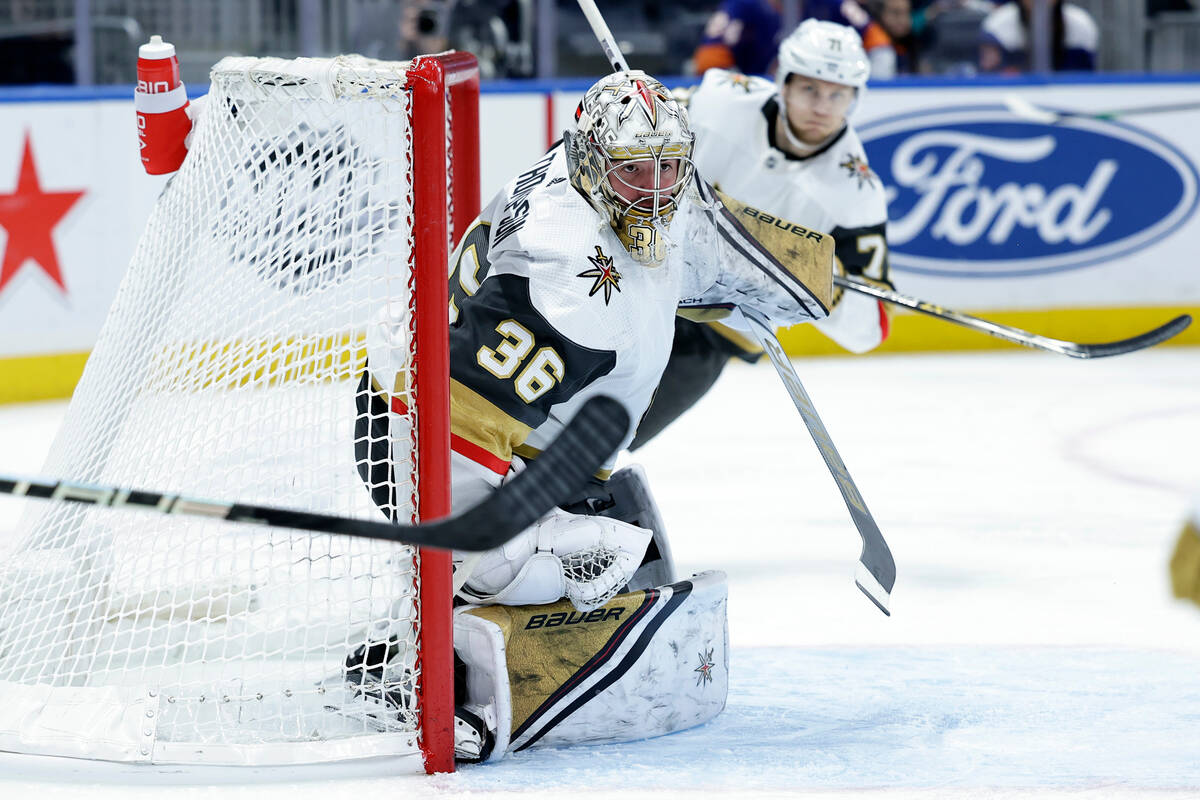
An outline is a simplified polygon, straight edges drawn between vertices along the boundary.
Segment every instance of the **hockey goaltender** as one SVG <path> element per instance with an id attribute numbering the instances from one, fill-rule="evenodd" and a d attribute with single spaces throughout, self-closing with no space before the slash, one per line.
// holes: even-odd
<path id="1" fill-rule="evenodd" d="M 505 186 L 467 231 L 452 257 L 450 347 L 453 505 L 470 507 L 547 446 L 586 399 L 603 394 L 620 399 L 634 421 L 645 413 L 671 351 L 676 315 L 737 323 L 736 307 L 748 307 L 778 325 L 822 320 L 831 306 L 833 238 L 758 212 L 717 192 L 697 175 L 692 160 L 694 138 L 686 112 L 660 82 L 637 70 L 611 73 L 588 89 L 562 142 Z M 659 735 L 703 724 L 726 705 L 728 666 L 725 575 L 714 571 L 682 579 L 676 574 L 663 526 L 641 471 L 635 465 L 610 474 L 612 463 L 575 502 L 553 512 L 500 548 L 474 556 L 456 554 L 456 758 L 480 762 L 533 746 L 613 742 Z M 387 362 L 396 340 L 406 337 L 406 321 L 386 317 L 368 344 L 368 366 L 360 395 L 360 422 L 378 443 L 405 421 L 405 372 Z M 386 709 L 388 692 L 382 678 L 390 650 L 384 637 L 378 644 L 361 648 L 347 660 L 347 680 Z"/>

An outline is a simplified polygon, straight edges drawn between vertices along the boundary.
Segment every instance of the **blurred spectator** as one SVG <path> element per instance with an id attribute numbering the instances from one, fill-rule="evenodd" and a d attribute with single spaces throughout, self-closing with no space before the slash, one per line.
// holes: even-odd
<path id="1" fill-rule="evenodd" d="M 709 68 L 732 69 L 748 75 L 765 75 L 771 72 L 780 34 L 781 17 L 779 0 L 723 0 L 719 8 L 709 19 L 705 27 L 702 41 L 693 54 L 694 74 L 701 75 Z"/>
<path id="2" fill-rule="evenodd" d="M 921 57 L 920 70 L 930 72 L 969 75 L 977 71 L 980 37 L 983 21 L 996 6 L 991 0 L 915 0 L 911 22 Z"/>
<path id="3" fill-rule="evenodd" d="M 868 0 L 867 9 L 873 19 L 862 34 L 864 46 L 872 63 L 873 76 L 882 78 L 904 73 L 917 72 L 918 48 L 913 26 L 913 14 L 910 0 Z M 890 75 L 886 71 L 886 65 L 878 65 L 885 59 L 890 60 Z M 884 55 L 890 51 L 890 56 Z"/>
<path id="4" fill-rule="evenodd" d="M 1030 10 L 1033 0 L 1010 0 L 996 8 L 983 22 L 979 57 L 979 69 L 984 72 L 1018 72 L 1030 69 Z M 1095 70 L 1099 32 L 1095 21 L 1083 8 L 1061 0 L 1050 0 L 1050 10 L 1052 57 L 1052 70 L 1057 71 Z"/>
<path id="5" fill-rule="evenodd" d="M 0 38 L 0 85 L 33 84 L 69 84 L 75 82 L 75 70 L 72 55 L 74 44 L 73 33 L 56 34 L 6 35 Z"/>
<path id="6" fill-rule="evenodd" d="M 901 59 L 899 50 L 903 49 L 905 62 L 911 72 L 911 9 L 910 0 L 809 0 L 803 5 L 804 17 L 829 21 L 854 28 L 859 33 L 869 60 L 872 79 L 890 79 L 896 75 Z M 907 38 L 907 42 L 899 47 L 882 19 L 885 15 L 894 22 L 894 31 Z M 901 23 L 900 17 L 907 18 Z"/>
<path id="7" fill-rule="evenodd" d="M 939 17 L 946 13 L 952 14 L 965 9 L 977 12 L 989 12 L 995 9 L 996 3 L 991 0 L 916 0 L 913 4 L 912 21 L 914 32 L 918 37 L 923 36 L 929 28 Z"/>
<path id="8" fill-rule="evenodd" d="M 453 0 L 404 0 L 403 2 L 373 6 L 363 13 L 353 34 L 353 45 L 355 52 L 374 58 L 389 60 L 404 60 L 420 54 L 440 52 L 448 48 L 447 23 Z"/>
<path id="9" fill-rule="evenodd" d="M 1146 0 L 1146 10 L 1147 16 L 1152 16 L 1165 11 L 1170 12 L 1179 11 L 1186 12 L 1195 10 L 1195 7 L 1191 0 Z"/>

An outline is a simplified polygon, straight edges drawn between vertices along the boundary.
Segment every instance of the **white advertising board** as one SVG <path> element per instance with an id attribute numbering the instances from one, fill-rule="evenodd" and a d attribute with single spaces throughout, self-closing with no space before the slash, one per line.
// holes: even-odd
<path id="1" fill-rule="evenodd" d="M 131 100 L 86 99 L 81 101 L 0 102 L 0 313 L 0 357 L 83 351 L 90 349 L 157 194 L 165 179 L 146 176 L 139 163 Z"/>
<path id="2" fill-rule="evenodd" d="M 1200 156 L 1200 108 L 1099 120 L 1090 116 L 1110 110 L 1196 102 L 1196 84 L 1149 82 L 1041 85 L 928 86 L 872 91 L 855 120 L 873 168 L 889 192 L 889 241 L 895 278 L 907 292 L 970 308 L 1036 309 L 1200 304 L 1200 273 L 1193 260 L 1200 242 L 1200 217 L 1197 212 Z M 1005 101 L 1015 96 L 1043 108 L 1080 113 L 1051 123 L 1015 117 Z"/>
<path id="3" fill-rule="evenodd" d="M 1049 311 L 1170 308 L 1200 311 L 1200 273 L 1194 257 L 1200 249 L 1200 136 L 1200 109 L 1102 119 L 1071 117 L 1053 125 L 1014 117 L 1004 102 L 1012 94 L 1038 105 L 1088 114 L 1119 108 L 1194 102 L 1200 83 L 1170 80 L 1112 81 L 1100 77 L 1083 81 L 994 83 L 922 82 L 872 87 L 854 118 L 876 175 L 889 192 L 893 276 L 900 291 L 962 310 Z M 0 401 L 36 398 L 47 377 L 36 374 L 40 358 L 69 354 L 78 370 L 96 335 L 164 179 L 145 175 L 138 160 L 131 89 L 84 91 L 32 88 L 0 90 Z M 484 201 L 543 152 L 572 123 L 575 106 L 588 81 L 485 86 L 481 102 L 482 193 Z M 61 373 L 61 361 L 42 369 Z M 917 346 L 938 346 L 926 336 Z"/>

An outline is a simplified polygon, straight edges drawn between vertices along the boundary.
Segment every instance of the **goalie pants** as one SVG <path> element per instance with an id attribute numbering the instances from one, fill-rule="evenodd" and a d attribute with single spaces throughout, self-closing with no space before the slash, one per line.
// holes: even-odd
<path id="1" fill-rule="evenodd" d="M 761 352 L 749 352 L 720 334 L 711 324 L 694 322 L 682 317 L 676 317 L 674 338 L 671 355 L 649 407 L 640 422 L 637 433 L 630 446 L 630 450 L 635 450 L 653 438 L 696 403 L 714 384 L 731 357 L 738 357 L 752 363 L 761 356 Z"/>

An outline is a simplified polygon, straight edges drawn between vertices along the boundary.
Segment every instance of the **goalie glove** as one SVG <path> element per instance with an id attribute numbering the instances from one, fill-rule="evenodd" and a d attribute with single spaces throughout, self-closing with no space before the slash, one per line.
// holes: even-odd
<path id="1" fill-rule="evenodd" d="M 708 214 L 710 224 L 694 226 L 696 234 L 689 251 L 693 259 L 701 261 L 715 257 L 719 262 L 716 281 L 700 295 L 681 300 L 678 314 L 694 321 L 707 322 L 726 319 L 737 306 L 750 307 L 778 325 L 788 325 L 825 319 L 832 305 L 834 241 L 832 236 L 811 230 L 756 209 L 719 192 L 698 181 L 698 192 L 707 206 L 702 213 Z"/>
<path id="2" fill-rule="evenodd" d="M 649 530 L 608 518 L 578 515 L 555 509 L 536 524 L 502 546 L 481 555 L 460 593 L 464 598 L 475 603 L 511 605 L 537 605 L 555 602 L 566 596 L 579 611 L 589 611 L 602 606 L 626 585 L 640 564 L 652 534 Z"/>

